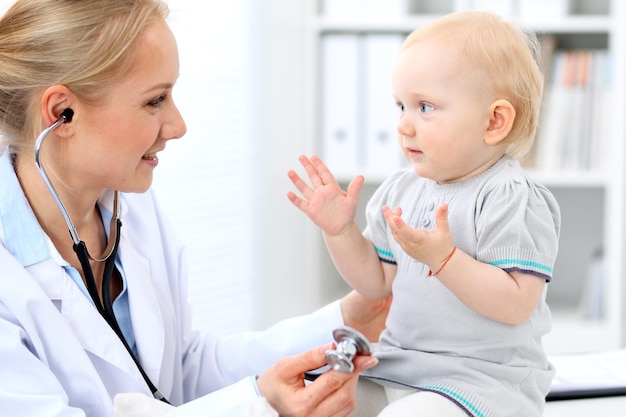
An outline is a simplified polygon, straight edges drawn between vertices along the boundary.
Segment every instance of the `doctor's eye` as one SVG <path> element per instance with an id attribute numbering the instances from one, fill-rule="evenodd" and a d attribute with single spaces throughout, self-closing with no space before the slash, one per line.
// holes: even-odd
<path id="1" fill-rule="evenodd" d="M 162 95 L 148 102 L 148 106 L 157 107 L 158 107 L 162 104 L 166 97 L 165 95 Z"/>

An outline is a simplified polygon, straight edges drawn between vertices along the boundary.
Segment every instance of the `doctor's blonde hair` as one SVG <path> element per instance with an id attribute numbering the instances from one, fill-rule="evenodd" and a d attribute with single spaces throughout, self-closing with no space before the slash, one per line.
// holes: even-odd
<path id="1" fill-rule="evenodd" d="M 65 85 L 81 99 L 94 102 L 103 96 L 109 86 L 122 76 L 133 62 L 134 46 L 146 27 L 153 21 L 166 18 L 169 12 L 165 2 L 158 0 L 19 0 L 0 18 L 0 132 L 3 142 L 18 150 L 24 147 L 31 147 L 43 126 L 39 98 L 47 87 L 59 84 Z"/>
<path id="2" fill-rule="evenodd" d="M 405 40 L 402 50 L 409 48 L 413 44 L 422 40 L 431 41 L 439 41 L 447 45 L 457 46 L 464 62 L 470 68 L 482 72 L 485 85 L 480 87 L 492 92 L 511 103 L 515 109 L 516 114 L 512 129 L 505 140 L 508 144 L 507 153 L 520 158 L 529 151 L 532 146 L 537 128 L 542 100 L 544 78 L 542 71 L 541 47 L 536 34 L 518 27 L 491 13 L 478 11 L 463 11 L 441 17 L 413 31 Z"/>

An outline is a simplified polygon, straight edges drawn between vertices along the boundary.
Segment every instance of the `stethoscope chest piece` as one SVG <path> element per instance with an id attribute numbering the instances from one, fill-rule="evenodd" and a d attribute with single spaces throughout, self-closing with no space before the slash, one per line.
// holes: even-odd
<path id="1" fill-rule="evenodd" d="M 349 327 L 341 327 L 333 330 L 333 336 L 337 344 L 336 349 L 326 351 L 325 355 L 329 366 L 336 371 L 344 373 L 351 373 L 354 369 L 353 358 L 357 355 L 370 355 L 372 352 L 371 346 L 367 338 L 357 331 Z"/>

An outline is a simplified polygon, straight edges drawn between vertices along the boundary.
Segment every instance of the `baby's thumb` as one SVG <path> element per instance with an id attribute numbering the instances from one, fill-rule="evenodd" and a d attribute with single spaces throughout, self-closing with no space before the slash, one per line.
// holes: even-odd
<path id="1" fill-rule="evenodd" d="M 436 214 L 436 227 L 441 229 L 448 230 L 449 230 L 448 217 L 448 204 L 444 204 L 440 206 L 439 207 Z"/>
<path id="2" fill-rule="evenodd" d="M 346 190 L 348 195 L 352 198 L 356 200 L 358 200 L 359 195 L 362 188 L 364 184 L 364 177 L 361 175 L 357 175 L 356 177 L 351 180 Z"/>

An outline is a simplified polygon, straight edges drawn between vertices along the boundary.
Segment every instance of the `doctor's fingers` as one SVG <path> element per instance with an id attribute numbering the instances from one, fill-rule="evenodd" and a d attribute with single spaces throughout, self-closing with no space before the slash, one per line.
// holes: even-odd
<path id="1" fill-rule="evenodd" d="M 315 397 L 311 394 L 315 390 L 308 390 L 305 384 L 303 375 L 306 371 L 319 368 L 326 364 L 325 352 L 333 347 L 332 343 L 309 350 L 300 354 L 283 358 L 267 369 L 263 373 L 257 380 L 257 385 L 263 397 L 283 416 L 309 416 L 323 398 Z"/>
<path id="2" fill-rule="evenodd" d="M 310 416 L 348 416 L 356 407 L 356 387 L 359 377 L 359 373 L 374 366 L 378 363 L 377 359 L 371 356 L 358 356 L 354 358 L 355 370 L 351 373 L 341 373 L 334 371 L 329 371 L 320 376 L 311 384 L 305 388 L 310 392 L 309 397 L 321 399 Z"/>
<path id="3" fill-rule="evenodd" d="M 340 417 L 349 415 L 356 407 L 356 382 L 358 379 L 358 374 L 340 374 L 335 371 L 328 371 L 327 373 L 319 377 L 312 383 L 306 386 L 304 394 L 310 408 L 305 415 L 313 417 L 335 416 Z"/>

